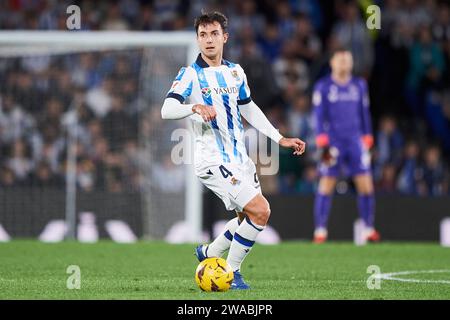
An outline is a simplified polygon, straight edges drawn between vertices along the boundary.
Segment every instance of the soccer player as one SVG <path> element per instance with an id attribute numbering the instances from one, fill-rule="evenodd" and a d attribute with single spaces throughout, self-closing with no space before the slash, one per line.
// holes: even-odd
<path id="1" fill-rule="evenodd" d="M 342 174 L 349 175 L 353 178 L 358 194 L 358 207 L 359 213 L 365 225 L 365 236 L 368 241 L 378 241 L 380 237 L 378 232 L 374 228 L 374 213 L 375 207 L 373 182 L 371 172 L 369 151 L 374 141 L 372 133 L 367 84 L 362 78 L 352 76 L 353 58 L 351 52 L 343 48 L 338 48 L 333 54 L 330 60 L 331 74 L 320 79 L 316 84 L 313 91 L 313 101 L 317 132 L 316 141 L 317 146 L 321 152 L 321 160 L 319 164 L 320 179 L 315 199 L 314 210 L 315 229 L 314 234 L 314 243 L 321 243 L 327 240 L 327 224 L 332 202 L 332 197 L 338 176 Z"/>
<path id="2" fill-rule="evenodd" d="M 269 203 L 262 194 L 254 164 L 247 154 L 243 138 L 242 116 L 254 127 L 283 147 L 292 148 L 295 155 L 301 155 L 305 150 L 305 143 L 297 138 L 285 138 L 274 128 L 257 105 L 252 101 L 246 75 L 240 65 L 223 59 L 223 48 L 228 39 L 227 26 L 227 18 L 219 12 L 201 14 L 194 22 L 200 53 L 194 63 L 187 67 L 181 68 L 165 100 L 161 111 L 163 119 L 180 119 L 189 116 L 193 126 L 195 140 L 194 159 L 195 173 L 203 184 L 221 198 L 227 210 L 235 210 L 238 216 L 228 222 L 223 233 L 208 245 L 199 245 L 196 249 L 196 256 L 200 262 L 208 257 L 220 257 L 229 249 L 227 261 L 235 273 L 231 289 L 249 289 L 240 272 L 241 264 L 251 249 L 258 235 L 266 226 L 270 213 Z M 183 104 L 189 96 L 191 104 Z"/>

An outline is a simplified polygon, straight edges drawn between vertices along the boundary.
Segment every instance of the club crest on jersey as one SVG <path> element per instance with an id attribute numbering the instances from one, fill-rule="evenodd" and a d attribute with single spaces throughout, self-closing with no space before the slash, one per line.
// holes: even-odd
<path id="1" fill-rule="evenodd" d="M 328 96 L 328 100 L 333 103 L 337 101 L 339 98 L 338 88 L 336 86 L 332 85 L 329 90 Z"/>
<path id="2" fill-rule="evenodd" d="M 235 177 L 231 177 L 230 182 L 232 185 L 238 185 L 240 184 L 240 180 L 236 179 Z"/>
<path id="3" fill-rule="evenodd" d="M 211 95 L 211 89 L 209 87 L 205 87 L 201 89 L 202 95 L 207 98 L 208 97 Z"/>
<path id="4" fill-rule="evenodd" d="M 231 72 L 232 76 L 236 79 L 234 80 L 240 81 L 240 80 L 237 70 L 232 70 Z"/>

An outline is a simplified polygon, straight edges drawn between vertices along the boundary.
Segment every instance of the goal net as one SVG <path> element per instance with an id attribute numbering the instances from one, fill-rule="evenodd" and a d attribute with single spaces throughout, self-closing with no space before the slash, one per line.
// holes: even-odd
<path id="1" fill-rule="evenodd" d="M 15 238 L 39 238 L 45 241 L 57 241 L 65 238 L 92 241 L 108 237 L 124 242 L 139 239 L 164 239 L 170 228 L 180 221 L 184 222 L 185 240 L 198 241 L 201 232 L 202 194 L 199 182 L 195 179 L 191 165 L 174 163 L 171 158 L 175 146 L 180 144 L 173 132 L 180 128 L 189 129 L 185 120 L 162 121 L 160 111 L 164 98 L 179 69 L 194 60 L 197 52 L 194 33 L 188 32 L 63 32 L 15 31 L 0 33 L 0 241 Z"/>

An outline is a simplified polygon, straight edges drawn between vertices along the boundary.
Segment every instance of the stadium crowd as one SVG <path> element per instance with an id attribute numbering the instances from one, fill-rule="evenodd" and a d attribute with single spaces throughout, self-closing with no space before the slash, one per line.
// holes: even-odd
<path id="1" fill-rule="evenodd" d="M 328 60 L 331 50 L 342 45 L 349 47 L 354 55 L 356 74 L 367 79 L 369 83 L 375 142 L 372 152 L 376 193 L 430 196 L 449 195 L 450 121 L 450 6 L 446 1 L 390 0 L 373 2 L 381 7 L 381 30 L 369 30 L 366 25 L 366 7 L 372 1 L 280 0 L 251 0 L 191 1 L 171 0 L 63 1 L 37 0 L 32 1 L 10 0 L 0 2 L 0 30 L 66 30 L 67 6 L 74 3 L 81 7 L 81 30 L 193 30 L 193 19 L 205 8 L 223 11 L 230 19 L 230 40 L 226 47 L 226 58 L 241 64 L 247 74 L 253 98 L 283 135 L 300 137 L 307 142 L 308 151 L 304 157 L 293 157 L 288 150 L 280 150 L 280 171 L 278 175 L 261 177 L 265 192 L 309 194 L 315 192 L 317 181 L 314 122 L 310 96 L 315 81 L 329 71 Z M 0 57 L 0 184 L 2 188 L 19 185 L 65 186 L 67 131 L 71 126 L 71 115 L 76 109 L 80 121 L 73 130 L 77 137 L 77 186 L 84 191 L 103 189 L 113 192 L 139 189 L 144 182 L 139 170 L 140 156 L 138 136 L 147 136 L 153 121 L 149 118 L 159 116 L 154 112 L 142 112 L 135 94 L 139 87 L 140 50 L 131 50 L 124 53 L 83 53 L 58 57 L 43 56 L 10 60 Z M 182 184 L 182 168 L 172 165 L 169 157 L 162 157 L 158 169 L 161 174 L 160 187 L 170 191 Z M 352 187 L 345 179 L 338 183 L 337 193 L 351 192 Z"/>

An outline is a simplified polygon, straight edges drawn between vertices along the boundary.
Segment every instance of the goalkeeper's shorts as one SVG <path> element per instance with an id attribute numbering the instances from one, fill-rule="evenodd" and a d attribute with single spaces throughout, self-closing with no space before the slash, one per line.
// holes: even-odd
<path id="1" fill-rule="evenodd" d="M 338 150 L 336 159 L 329 164 L 322 161 L 319 164 L 319 174 L 322 176 L 328 176 L 337 177 L 343 175 L 355 176 L 356 175 L 371 173 L 371 158 L 369 150 L 367 150 L 359 139 L 356 141 L 345 141 L 345 143 L 335 143 L 330 145 L 330 149 L 334 147 Z"/>

